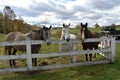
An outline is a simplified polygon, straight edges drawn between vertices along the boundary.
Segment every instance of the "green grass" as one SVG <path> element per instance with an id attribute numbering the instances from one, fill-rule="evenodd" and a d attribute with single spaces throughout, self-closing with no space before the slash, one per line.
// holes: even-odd
<path id="1" fill-rule="evenodd" d="M 10 73 L 0 73 L 1 77 L 0 75 L 0 80 L 119 80 L 120 78 L 120 67 L 119 69 L 120 65 L 120 61 L 117 60 L 115 64 L 101 64 L 97 65 L 83 66 L 76 67 L 70 68 L 58 69 L 50 70 L 42 71 L 30 72 L 32 73 L 28 72 Z"/>
<path id="2" fill-rule="evenodd" d="M 101 64 L 85 66 L 74 67 L 70 68 L 57 69 L 41 71 L 27 72 L 20 72 L 12 73 L 14 72 L 10 73 L 11 72 L 7 73 L 0 73 L 0 80 L 120 80 L 120 44 L 117 43 L 116 46 L 116 62 L 113 64 Z M 54 52 L 54 50 L 51 50 L 51 48 L 55 48 L 55 51 L 56 52 L 60 51 L 58 49 L 59 45 L 53 45 L 49 46 L 43 45 L 41 49 L 42 53 L 49 52 Z M 60 60 L 56 57 L 57 58 L 49 58 L 40 60 L 39 58 L 38 64 L 39 63 L 41 63 L 43 61 L 48 61 L 46 62 L 53 64 L 51 63 L 55 63 L 52 61 L 58 61 Z M 101 30 L 100 29 L 94 30 L 96 29 L 89 29 L 94 32 L 97 31 Z M 72 33 L 78 32 L 78 29 L 77 31 L 75 30 L 71 30 Z M 5 65 L 9 66 L 7 61 L 3 64 L 7 64 Z M 57 34 L 55 38 L 59 39 L 59 36 L 58 38 Z M 77 45 L 79 46 L 79 49 L 81 49 L 81 45 Z M 3 42 L 4 38 L 4 34 L 2 40 Z M 24 64 L 24 60 L 22 60 L 23 62 Z M 83 58 L 85 58 L 84 55 Z M 0 38 L 1 40 L 1 35 Z M 0 51 L 1 53 L 1 48 Z M 2 66 L 1 64 L 0 66 Z M 79 34 L 78 35 L 79 37 Z"/>
<path id="3" fill-rule="evenodd" d="M 3 41 L 4 41 L 6 34 L 4 34 L 0 33 L 0 42 Z"/>

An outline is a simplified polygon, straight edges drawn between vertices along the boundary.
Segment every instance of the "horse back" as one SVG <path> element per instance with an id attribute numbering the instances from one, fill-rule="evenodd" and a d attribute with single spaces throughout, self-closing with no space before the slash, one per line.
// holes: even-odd
<path id="1" fill-rule="evenodd" d="M 23 34 L 20 32 L 11 32 L 6 36 L 5 41 L 16 41 L 25 40 L 24 34 Z"/>
<path id="2" fill-rule="evenodd" d="M 99 33 L 95 32 L 91 34 L 94 36 L 91 37 L 95 38 L 99 38 L 99 36 L 100 38 Z"/>
<path id="3" fill-rule="evenodd" d="M 70 38 L 73 40 L 77 39 L 77 36 L 73 34 L 70 34 Z"/>
<path id="4" fill-rule="evenodd" d="M 24 34 L 20 32 L 10 32 L 6 37 L 5 41 L 12 42 L 16 41 L 20 41 L 25 40 L 25 34 Z M 26 50 L 26 46 L 22 45 L 21 46 L 15 45 L 17 46 L 4 46 L 8 49 L 15 48 L 16 50 L 25 51 Z"/>
<path id="5" fill-rule="evenodd" d="M 14 41 L 16 33 L 15 35 L 15 32 L 11 32 L 6 36 L 5 41 Z"/>

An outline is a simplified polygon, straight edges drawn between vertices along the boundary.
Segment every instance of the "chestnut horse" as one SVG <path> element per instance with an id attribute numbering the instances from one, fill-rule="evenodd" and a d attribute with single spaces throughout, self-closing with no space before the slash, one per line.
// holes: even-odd
<path id="1" fill-rule="evenodd" d="M 50 45 L 51 41 L 50 43 L 50 30 L 52 26 L 51 26 L 48 28 L 44 26 L 43 27 L 43 28 L 39 30 L 37 30 L 24 34 L 20 32 L 12 32 L 7 35 L 5 40 L 8 41 L 21 41 L 26 39 L 26 37 L 30 38 L 32 40 L 43 40 L 47 42 L 47 45 Z M 17 51 L 17 50 L 22 51 L 26 51 L 26 46 L 24 45 L 21 46 L 19 45 L 15 46 L 4 46 L 2 53 L 4 55 L 15 55 Z M 35 44 L 37 45 L 32 45 L 31 48 L 31 52 L 34 53 L 38 53 L 40 48 L 41 48 L 41 44 Z M 11 66 L 16 66 L 15 59 L 11 59 L 13 60 L 9 60 L 10 66 L 13 67 Z M 32 59 L 32 63 L 35 67 L 37 64 L 37 59 L 35 58 Z"/>
<path id="2" fill-rule="evenodd" d="M 90 49 L 91 51 L 94 47 L 94 49 L 98 49 L 98 46 L 99 42 L 89 42 L 85 43 L 84 40 L 90 38 L 99 38 L 99 36 L 100 38 L 99 33 L 96 32 L 92 33 L 89 29 L 88 31 L 87 25 L 88 27 L 88 23 L 84 24 L 81 23 L 81 30 L 80 28 L 81 35 L 82 45 L 84 50 Z M 89 54 L 90 60 L 91 62 L 92 60 L 92 54 Z M 86 58 L 86 61 L 88 61 L 88 54 L 85 54 Z M 96 57 L 96 54 L 93 56 Z"/>

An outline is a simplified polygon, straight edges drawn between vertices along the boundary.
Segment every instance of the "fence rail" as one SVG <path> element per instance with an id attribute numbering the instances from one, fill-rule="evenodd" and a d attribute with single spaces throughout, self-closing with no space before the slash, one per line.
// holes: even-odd
<path id="1" fill-rule="evenodd" d="M 24 71 L 39 70 L 51 69 L 58 68 L 70 67 L 83 65 L 98 64 L 103 63 L 107 63 L 111 62 L 114 63 L 115 61 L 115 38 L 97 38 L 93 39 L 87 39 L 83 42 L 101 42 L 105 40 L 106 39 L 110 41 L 110 44 L 112 44 L 112 46 L 105 48 L 94 50 L 82 50 L 67 52 L 63 52 L 61 53 L 57 52 L 46 54 L 42 54 L 34 53 L 36 54 L 31 54 L 31 45 L 36 44 L 46 44 L 46 42 L 37 40 L 31 41 L 30 39 L 26 39 L 26 41 L 9 42 L 0 42 L 0 46 L 4 46 L 17 45 L 26 45 L 26 54 L 18 55 L 19 54 L 15 55 L 10 55 L 0 56 L 0 60 L 18 59 L 27 59 L 27 65 L 26 67 L 14 68 L 3 68 L 5 69 L 1 68 L 0 71 L 1 72 L 15 72 Z M 32 66 L 32 58 L 43 58 L 52 57 L 63 56 L 78 55 L 85 54 L 89 54 L 92 53 L 90 54 L 96 53 L 100 53 L 105 54 L 103 53 L 110 53 L 108 54 L 107 54 L 106 59 L 107 60 L 92 61 L 84 62 L 80 62 L 64 64 L 58 64 L 43 66 L 35 66 L 37 67 Z M 51 42 L 52 44 L 73 43 L 79 43 L 82 41 L 78 40 L 75 40 L 68 42 L 61 40 L 63 41 L 59 40 L 55 40 Z"/>

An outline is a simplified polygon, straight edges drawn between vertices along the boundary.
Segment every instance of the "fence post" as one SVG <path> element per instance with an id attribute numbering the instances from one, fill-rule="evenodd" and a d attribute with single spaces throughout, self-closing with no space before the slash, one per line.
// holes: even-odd
<path id="1" fill-rule="evenodd" d="M 27 64 L 28 70 L 31 70 L 32 68 L 32 63 L 31 50 L 31 42 L 30 38 L 26 38 L 26 46 L 27 58 Z"/>
<path id="2" fill-rule="evenodd" d="M 62 58 L 61 53 L 62 55 L 62 48 L 61 50 L 62 46 L 62 43 L 59 44 L 60 56 L 60 62 L 62 65 Z"/>
<path id="3" fill-rule="evenodd" d="M 110 56 L 111 60 L 110 58 L 112 64 L 113 63 L 114 63 L 116 59 L 116 55 L 115 44 L 115 38 L 112 37 L 111 40 L 111 55 Z"/>
<path id="4" fill-rule="evenodd" d="M 72 43 L 73 52 L 74 51 L 78 50 L 77 49 L 77 43 Z M 76 62 L 77 60 L 77 56 L 76 55 L 72 55 L 72 62 Z"/>

